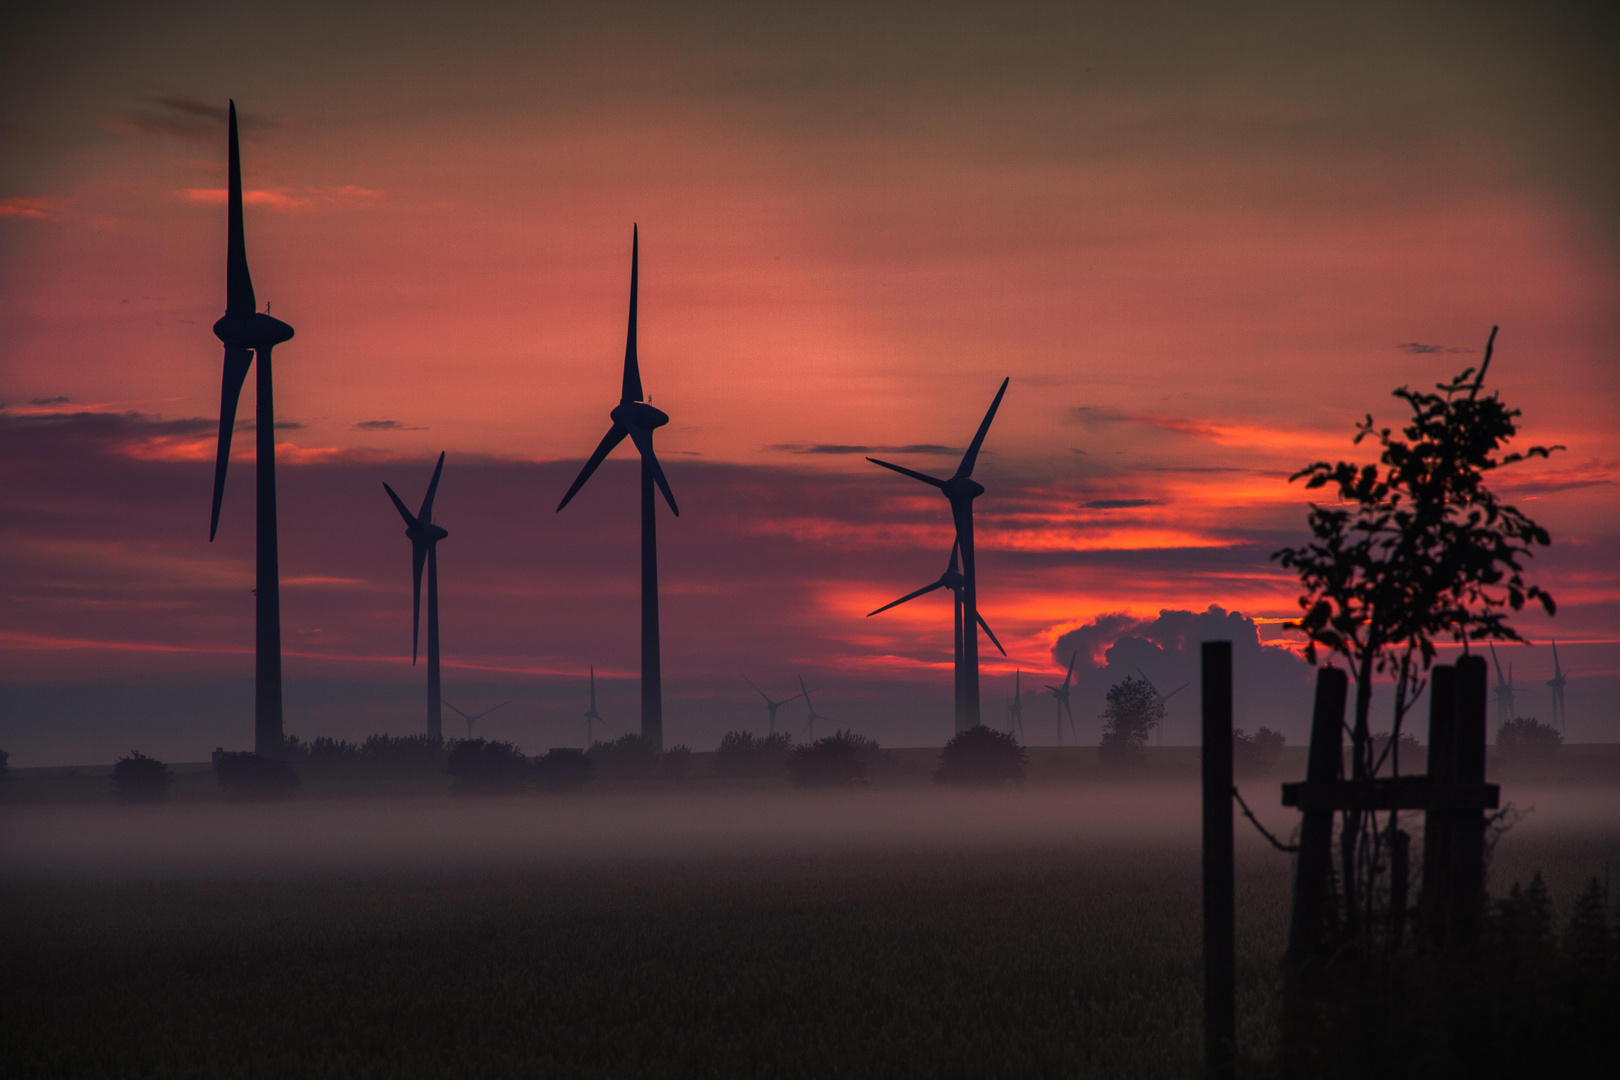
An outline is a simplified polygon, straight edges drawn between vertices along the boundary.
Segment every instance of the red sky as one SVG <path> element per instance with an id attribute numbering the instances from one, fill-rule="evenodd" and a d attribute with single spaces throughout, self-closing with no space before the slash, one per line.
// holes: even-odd
<path id="1" fill-rule="evenodd" d="M 1307 461 L 1344 454 L 1362 413 L 1398 421 L 1392 388 L 1432 383 L 1475 361 L 1492 323 L 1502 324 L 1492 381 L 1524 414 L 1524 441 L 1567 445 L 1552 461 L 1503 473 L 1500 486 L 1553 532 L 1556 546 L 1535 564 L 1561 614 L 1521 623 L 1539 647 L 1509 649 L 1521 684 L 1550 676 L 1549 635 L 1570 643 L 1572 738 L 1616 738 L 1620 674 L 1615 425 L 1620 396 L 1620 187 L 1612 26 L 1550 6 L 1364 6 L 1349 14 L 1263 4 L 1194 15 L 1178 7 L 812 7 L 594 5 L 560 13 L 513 4 L 438 11 L 407 3 L 338 15 L 319 5 L 238 14 L 197 3 L 130 11 L 62 6 L 11 19 L 0 75 L 0 421 L 6 448 L 0 579 L 0 740 L 18 763 L 105 758 L 133 738 L 182 758 L 248 734 L 252 508 L 239 459 L 218 543 L 205 543 L 223 284 L 223 103 L 243 109 L 249 252 L 259 297 L 298 332 L 276 355 L 281 479 L 290 730 L 301 735 L 414 729 L 421 673 L 408 667 L 408 551 L 378 481 L 419 494 L 438 450 L 449 452 L 443 490 L 446 682 L 478 700 L 518 699 L 488 731 L 535 749 L 566 741 L 585 664 L 603 668 L 618 716 L 633 712 L 635 535 L 628 466 L 604 473 L 564 516 L 550 513 L 616 400 L 631 222 L 642 226 L 641 352 L 645 384 L 673 420 L 658 442 L 684 517 L 661 522 L 672 737 L 708 747 L 728 725 L 759 723 L 740 673 L 782 690 L 800 669 L 824 690 L 817 707 L 896 743 L 932 742 L 948 708 L 949 607 L 923 601 L 867 621 L 864 612 L 937 576 L 950 544 L 944 502 L 840 449 L 871 446 L 922 469 L 948 468 L 948 457 L 901 447 L 962 447 L 1003 375 L 1013 380 L 982 460 L 983 605 L 1013 659 L 986 663 L 987 701 L 1003 700 L 1015 665 L 1048 677 L 1082 639 L 1101 665 L 1107 637 L 1171 611 L 1240 610 L 1273 639 L 1297 592 L 1265 556 L 1303 534 L 1304 497 L 1285 477 Z"/>

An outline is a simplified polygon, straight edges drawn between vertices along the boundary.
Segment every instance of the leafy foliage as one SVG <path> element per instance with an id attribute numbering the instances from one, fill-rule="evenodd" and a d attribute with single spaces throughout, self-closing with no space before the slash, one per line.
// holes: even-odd
<path id="1" fill-rule="evenodd" d="M 1564 737 L 1553 726 L 1539 722 L 1534 717 L 1516 717 L 1499 726 L 1495 735 L 1495 744 L 1502 753 L 1511 757 L 1530 758 L 1548 757 L 1556 753 L 1563 743 Z"/>
<path id="2" fill-rule="evenodd" d="M 1018 784 L 1024 782 L 1028 756 L 1013 735 L 980 725 L 957 733 L 945 746 L 939 756 L 940 763 L 933 776 L 935 783 L 958 785 Z"/>
<path id="3" fill-rule="evenodd" d="M 842 787 L 859 786 L 866 782 L 867 765 L 862 752 L 869 747 L 875 751 L 877 744 L 863 736 L 842 729 L 833 734 L 793 748 L 788 757 L 786 767 L 796 786 L 805 787 Z"/>
<path id="4" fill-rule="evenodd" d="M 751 776 L 778 775 L 785 766 L 792 744 L 792 734 L 784 732 L 758 737 L 745 730 L 728 732 L 723 736 L 715 756 L 715 769 L 723 774 L 731 776 Z"/>
<path id="5" fill-rule="evenodd" d="M 544 791 L 574 790 L 595 779 L 596 769 L 586 752 L 575 748 L 552 748 L 543 755 L 535 758 L 531 766 L 532 777 L 537 788 Z"/>
<path id="6" fill-rule="evenodd" d="M 594 742 L 587 753 L 596 769 L 604 775 L 623 776 L 650 776 L 659 772 L 661 752 L 656 744 L 633 732 L 623 735 L 609 742 Z"/>
<path id="7" fill-rule="evenodd" d="M 213 755 L 213 763 L 220 786 L 229 798 L 243 800 L 272 800 L 289 798 L 300 784 L 299 777 L 290 763 L 285 760 L 252 752 L 231 752 L 216 750 Z"/>
<path id="8" fill-rule="evenodd" d="M 1276 763 L 1286 743 L 1286 736 L 1263 726 L 1252 734 L 1247 734 L 1240 728 L 1233 731 L 1233 760 L 1234 776 L 1257 777 L 1268 775 Z"/>
<path id="9" fill-rule="evenodd" d="M 133 750 L 130 755 L 117 760 L 110 777 L 112 792 L 117 801 L 129 803 L 154 803 L 167 801 L 170 796 L 170 789 L 175 782 L 173 772 L 162 762 Z"/>
<path id="10" fill-rule="evenodd" d="M 689 774 L 692 766 L 692 752 L 689 746 L 682 744 L 676 744 L 663 751 L 660 762 L 660 770 L 663 775 L 670 778 L 681 778 Z"/>
<path id="11" fill-rule="evenodd" d="M 508 742 L 491 741 L 481 738 L 450 741 L 445 767 L 452 779 L 451 790 L 459 794 L 493 794 L 522 792 L 529 777 L 528 760 L 517 747 Z"/>
<path id="12" fill-rule="evenodd" d="M 1166 711 L 1164 703 L 1145 679 L 1128 676 L 1108 690 L 1103 715 L 1104 723 L 1099 755 L 1104 762 L 1116 765 L 1134 765 L 1142 762 L 1144 748 L 1152 732 L 1164 718 Z"/>

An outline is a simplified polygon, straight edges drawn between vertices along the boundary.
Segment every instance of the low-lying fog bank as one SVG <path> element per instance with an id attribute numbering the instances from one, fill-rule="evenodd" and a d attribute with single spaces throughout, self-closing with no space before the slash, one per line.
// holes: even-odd
<path id="1" fill-rule="evenodd" d="M 988 791 L 926 790 L 833 793 L 792 791 L 623 793 L 560 797 L 374 799 L 324 802 L 174 804 L 150 807 L 66 804 L 11 808 L 0 815 L 0 874 L 13 879 L 44 876 L 146 876 L 498 868 L 593 862 L 673 861 L 722 857 L 755 857 L 1027 848 L 1196 847 L 1200 839 L 1198 786 L 1166 783 Z M 1579 835 L 1620 852 L 1620 789 L 1515 788 L 1505 794 L 1524 815 L 1503 840 L 1500 855 L 1514 866 L 1533 856 L 1537 837 Z M 1275 781 L 1245 785 L 1245 796 L 1266 825 L 1285 838 L 1299 821 L 1296 813 L 1279 806 Z M 1239 845 L 1261 845 L 1248 823 L 1238 818 Z"/>

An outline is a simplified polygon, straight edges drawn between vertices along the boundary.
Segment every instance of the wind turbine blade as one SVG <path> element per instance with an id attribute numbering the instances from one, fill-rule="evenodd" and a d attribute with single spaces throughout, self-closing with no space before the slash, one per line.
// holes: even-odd
<path id="1" fill-rule="evenodd" d="M 743 676 L 746 682 L 762 696 L 768 704 L 771 704 L 771 699 L 761 690 L 745 676 Z"/>
<path id="2" fill-rule="evenodd" d="M 413 666 L 416 662 L 419 633 L 422 576 L 427 555 L 427 545 L 423 543 L 413 542 Z"/>
<path id="3" fill-rule="evenodd" d="M 1498 685 L 1503 685 L 1503 675 L 1500 663 L 1494 648 L 1494 643 L 1488 642 L 1489 647 L 1498 678 Z"/>
<path id="4" fill-rule="evenodd" d="M 1556 646 L 1556 641 L 1554 638 L 1551 643 L 1555 661 L 1555 677 L 1561 677 L 1562 673 L 1557 651 Z"/>
<path id="5" fill-rule="evenodd" d="M 1004 657 L 1008 656 L 1006 651 L 994 634 L 981 614 L 976 612 L 977 622 Z"/>
<path id="6" fill-rule="evenodd" d="M 639 257 L 639 225 L 633 225 L 632 269 L 627 339 L 621 397 L 622 401 L 642 401 L 643 395 L 637 352 L 637 324 Z"/>
<path id="7" fill-rule="evenodd" d="M 654 480 L 663 494 L 673 514 L 678 517 L 679 511 L 664 473 L 653 449 L 651 431 L 639 428 L 630 430 L 631 438 L 646 463 L 650 463 Z"/>
<path id="8" fill-rule="evenodd" d="M 401 515 L 408 527 L 414 527 L 418 525 L 418 519 L 411 514 L 402 501 L 388 484 L 384 481 L 385 490 Z"/>
<path id="9" fill-rule="evenodd" d="M 1144 670 L 1138 665 L 1137 670 L 1154 694 L 1158 694 L 1157 688 L 1150 678 L 1146 674 Z"/>
<path id="10" fill-rule="evenodd" d="M 441 697 L 441 702 L 459 715 L 465 720 L 471 721 L 476 719 L 476 717 L 470 717 L 464 712 L 446 700 Z"/>
<path id="11" fill-rule="evenodd" d="M 867 460 L 873 463 L 921 481 L 942 490 L 945 488 L 945 481 L 890 463 L 874 458 L 868 457 Z"/>
<path id="12" fill-rule="evenodd" d="M 445 458 L 445 452 L 442 451 L 437 464 L 418 516 L 422 522 L 431 522 L 432 514 L 432 507 Z"/>
<path id="13" fill-rule="evenodd" d="M 945 586 L 944 581 L 937 581 L 931 584 L 904 596 L 869 613 L 867 617 L 871 617 L 877 614 L 921 596 Z"/>
<path id="14" fill-rule="evenodd" d="M 474 720 L 482 718 L 492 713 L 505 705 L 511 703 L 508 701 L 503 701 L 502 703 L 485 710 L 473 717 Z"/>
<path id="15" fill-rule="evenodd" d="M 236 414 L 241 391 L 253 359 L 251 350 L 226 345 L 222 383 L 220 418 L 210 531 L 210 542 L 215 538 L 222 501 Z"/>
<path id="16" fill-rule="evenodd" d="M 252 316 L 256 311 L 256 300 L 246 258 L 243 220 L 241 175 L 236 111 L 232 100 L 229 109 L 229 139 L 227 289 L 227 315 L 243 317 Z"/>
<path id="17" fill-rule="evenodd" d="M 575 481 L 557 507 L 558 513 L 564 508 L 610 453 L 628 434 L 628 430 L 615 423 L 609 430 L 585 464 Z"/>
<path id="18" fill-rule="evenodd" d="M 810 700 L 809 693 L 802 677 L 802 674 L 797 676 L 801 686 L 802 695 L 806 701 L 809 708 L 812 713 L 814 712 L 813 705 Z"/>
<path id="19" fill-rule="evenodd" d="M 1162 700 L 1167 701 L 1176 694 L 1190 686 L 1190 681 L 1183 684 L 1168 694 L 1163 696 Z"/>
<path id="20" fill-rule="evenodd" d="M 1009 377 L 1004 379 L 956 472 L 954 478 L 965 478 L 971 476 L 979 452 L 1010 381 Z"/>
<path id="21" fill-rule="evenodd" d="M 958 558 L 960 543 L 959 536 L 953 540 L 953 545 L 949 559 L 947 573 L 954 574 L 959 572 L 959 562 Z"/>
<path id="22" fill-rule="evenodd" d="M 1073 670 L 1077 655 L 1077 652 L 1071 652 L 1071 658 L 1063 685 L 1066 687 L 1071 683 Z"/>

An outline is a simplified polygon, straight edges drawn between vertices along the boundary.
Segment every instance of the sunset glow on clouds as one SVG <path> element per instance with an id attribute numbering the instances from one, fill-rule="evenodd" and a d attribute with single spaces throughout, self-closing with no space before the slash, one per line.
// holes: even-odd
<path id="1" fill-rule="evenodd" d="M 1523 439 L 1568 449 L 1502 473 L 1496 485 L 1552 531 L 1556 546 L 1535 560 L 1561 614 L 1521 621 L 1528 637 L 1569 641 L 1589 679 L 1620 680 L 1620 505 L 1613 435 L 1620 397 L 1620 252 L 1611 75 L 1570 14 L 1401 7 L 1331 15 L 1278 4 L 1194 16 L 1182 10 L 792 8 L 619 6 L 547 12 L 494 4 L 457 14 L 407 4 L 380 18 L 313 8 L 266 20 L 177 3 L 153 13 L 46 11 L 9 59 L 4 120 L 18 136 L 0 169 L 0 417 L 5 469 L 0 684 L 13 697 L 0 736 L 19 760 L 123 743 L 116 695 L 86 704 L 82 686 L 141 686 L 154 713 L 210 679 L 230 685 L 179 742 L 195 755 L 243 729 L 251 629 L 251 439 L 238 436 L 220 541 L 205 543 L 221 359 L 209 328 L 223 305 L 224 101 L 242 107 L 249 254 L 260 299 L 298 331 L 275 355 L 290 731 L 350 733 L 415 725 L 421 673 L 408 665 L 408 554 L 379 483 L 420 487 L 438 450 L 449 451 L 443 492 L 446 676 L 525 703 L 491 731 L 535 749 L 564 741 L 582 669 L 594 662 L 628 716 L 635 668 L 634 507 L 623 460 L 565 516 L 551 511 L 617 398 L 632 221 L 641 225 L 641 353 L 647 388 L 673 419 L 658 444 L 684 515 L 660 521 L 673 738 L 701 747 L 754 716 L 737 674 L 788 682 L 800 669 L 880 741 L 930 742 L 948 706 L 949 604 L 932 596 L 867 620 L 865 612 L 937 577 L 951 545 L 944 500 L 863 460 L 866 454 L 948 474 L 1003 375 L 1013 379 L 978 471 L 983 610 L 1013 657 L 986 656 L 987 704 L 1016 666 L 1052 677 L 1065 635 L 1157 626 L 1161 612 L 1241 611 L 1272 641 L 1298 590 L 1267 556 L 1302 536 L 1307 493 L 1286 478 L 1311 460 L 1368 457 L 1349 442 L 1363 413 L 1398 423 L 1397 385 L 1427 386 L 1476 361 L 1491 324 L 1502 325 L 1491 383 L 1524 412 Z M 1611 695 L 1571 683 L 1572 739 L 1620 733 Z M 1551 660 L 1539 646 L 1517 661 L 1538 687 Z M 228 48 L 250 26 L 259 48 Z"/>

